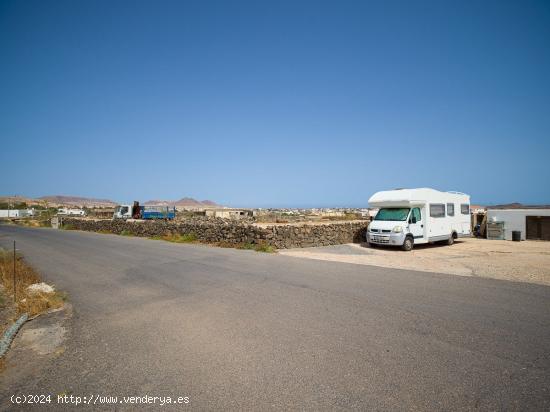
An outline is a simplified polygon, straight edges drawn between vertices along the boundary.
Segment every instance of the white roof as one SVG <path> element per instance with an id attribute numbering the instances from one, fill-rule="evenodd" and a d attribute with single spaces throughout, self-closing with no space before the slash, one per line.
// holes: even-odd
<path id="1" fill-rule="evenodd" d="M 413 204 L 423 204 L 431 202 L 460 201 L 467 202 L 469 203 L 469 196 L 463 193 L 457 192 L 443 192 L 429 188 L 417 188 L 415 189 L 399 189 L 387 191 L 380 191 L 371 196 L 369 200 L 369 205 L 373 207 L 390 206 L 388 205 L 401 206 L 407 206 Z"/>

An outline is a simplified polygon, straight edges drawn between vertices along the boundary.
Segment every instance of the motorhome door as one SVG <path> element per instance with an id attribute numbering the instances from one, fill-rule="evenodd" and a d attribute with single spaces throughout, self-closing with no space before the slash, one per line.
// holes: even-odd
<path id="1" fill-rule="evenodd" d="M 409 217 L 409 230 L 415 239 L 419 239 L 423 238 L 424 232 L 424 221 L 423 217 L 421 213 L 421 209 L 417 207 L 411 209 L 411 213 Z"/>

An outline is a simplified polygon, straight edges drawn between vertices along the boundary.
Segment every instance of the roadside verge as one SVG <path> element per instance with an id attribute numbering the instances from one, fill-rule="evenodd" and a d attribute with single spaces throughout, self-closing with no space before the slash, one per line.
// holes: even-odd
<path id="1" fill-rule="evenodd" d="M 51 286 L 43 282 L 39 273 L 26 262 L 20 254 L 0 249 L 0 359 L 3 358 L 12 341 L 20 327 L 28 320 L 55 309 L 62 308 L 67 297 L 64 293 L 57 291 Z"/>

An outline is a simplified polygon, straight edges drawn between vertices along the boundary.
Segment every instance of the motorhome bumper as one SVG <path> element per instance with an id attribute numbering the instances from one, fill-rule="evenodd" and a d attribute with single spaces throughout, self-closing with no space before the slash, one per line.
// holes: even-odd
<path id="1" fill-rule="evenodd" d="M 405 239 L 405 235 L 403 232 L 399 233 L 379 233 L 367 232 L 367 242 L 370 243 L 386 245 L 392 245 L 401 246 Z"/>

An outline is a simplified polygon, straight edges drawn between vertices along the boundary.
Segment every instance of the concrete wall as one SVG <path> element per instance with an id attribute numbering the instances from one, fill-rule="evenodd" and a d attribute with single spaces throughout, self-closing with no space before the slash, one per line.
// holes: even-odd
<path id="1" fill-rule="evenodd" d="M 233 244 L 244 243 L 265 243 L 280 249 L 285 248 L 320 246 L 364 241 L 368 222 L 364 221 L 346 222 L 335 222 L 323 224 L 267 225 L 260 226 L 247 221 L 203 217 L 190 219 L 180 222 L 149 221 L 98 220 L 63 218 L 63 225 L 70 225 L 72 229 L 91 231 L 106 231 L 117 234 L 124 232 L 136 236 L 149 237 L 170 234 L 186 234 L 193 233 L 199 241 L 208 243 L 225 242 Z"/>
<path id="2" fill-rule="evenodd" d="M 496 220 L 494 221 L 504 222 L 504 228 L 505 232 L 504 236 L 505 240 L 512 240 L 512 231 L 521 231 L 521 239 L 526 240 L 526 216 L 550 216 L 550 209 L 506 209 L 502 210 L 494 209 L 487 209 L 487 215 L 488 221 Z"/>

